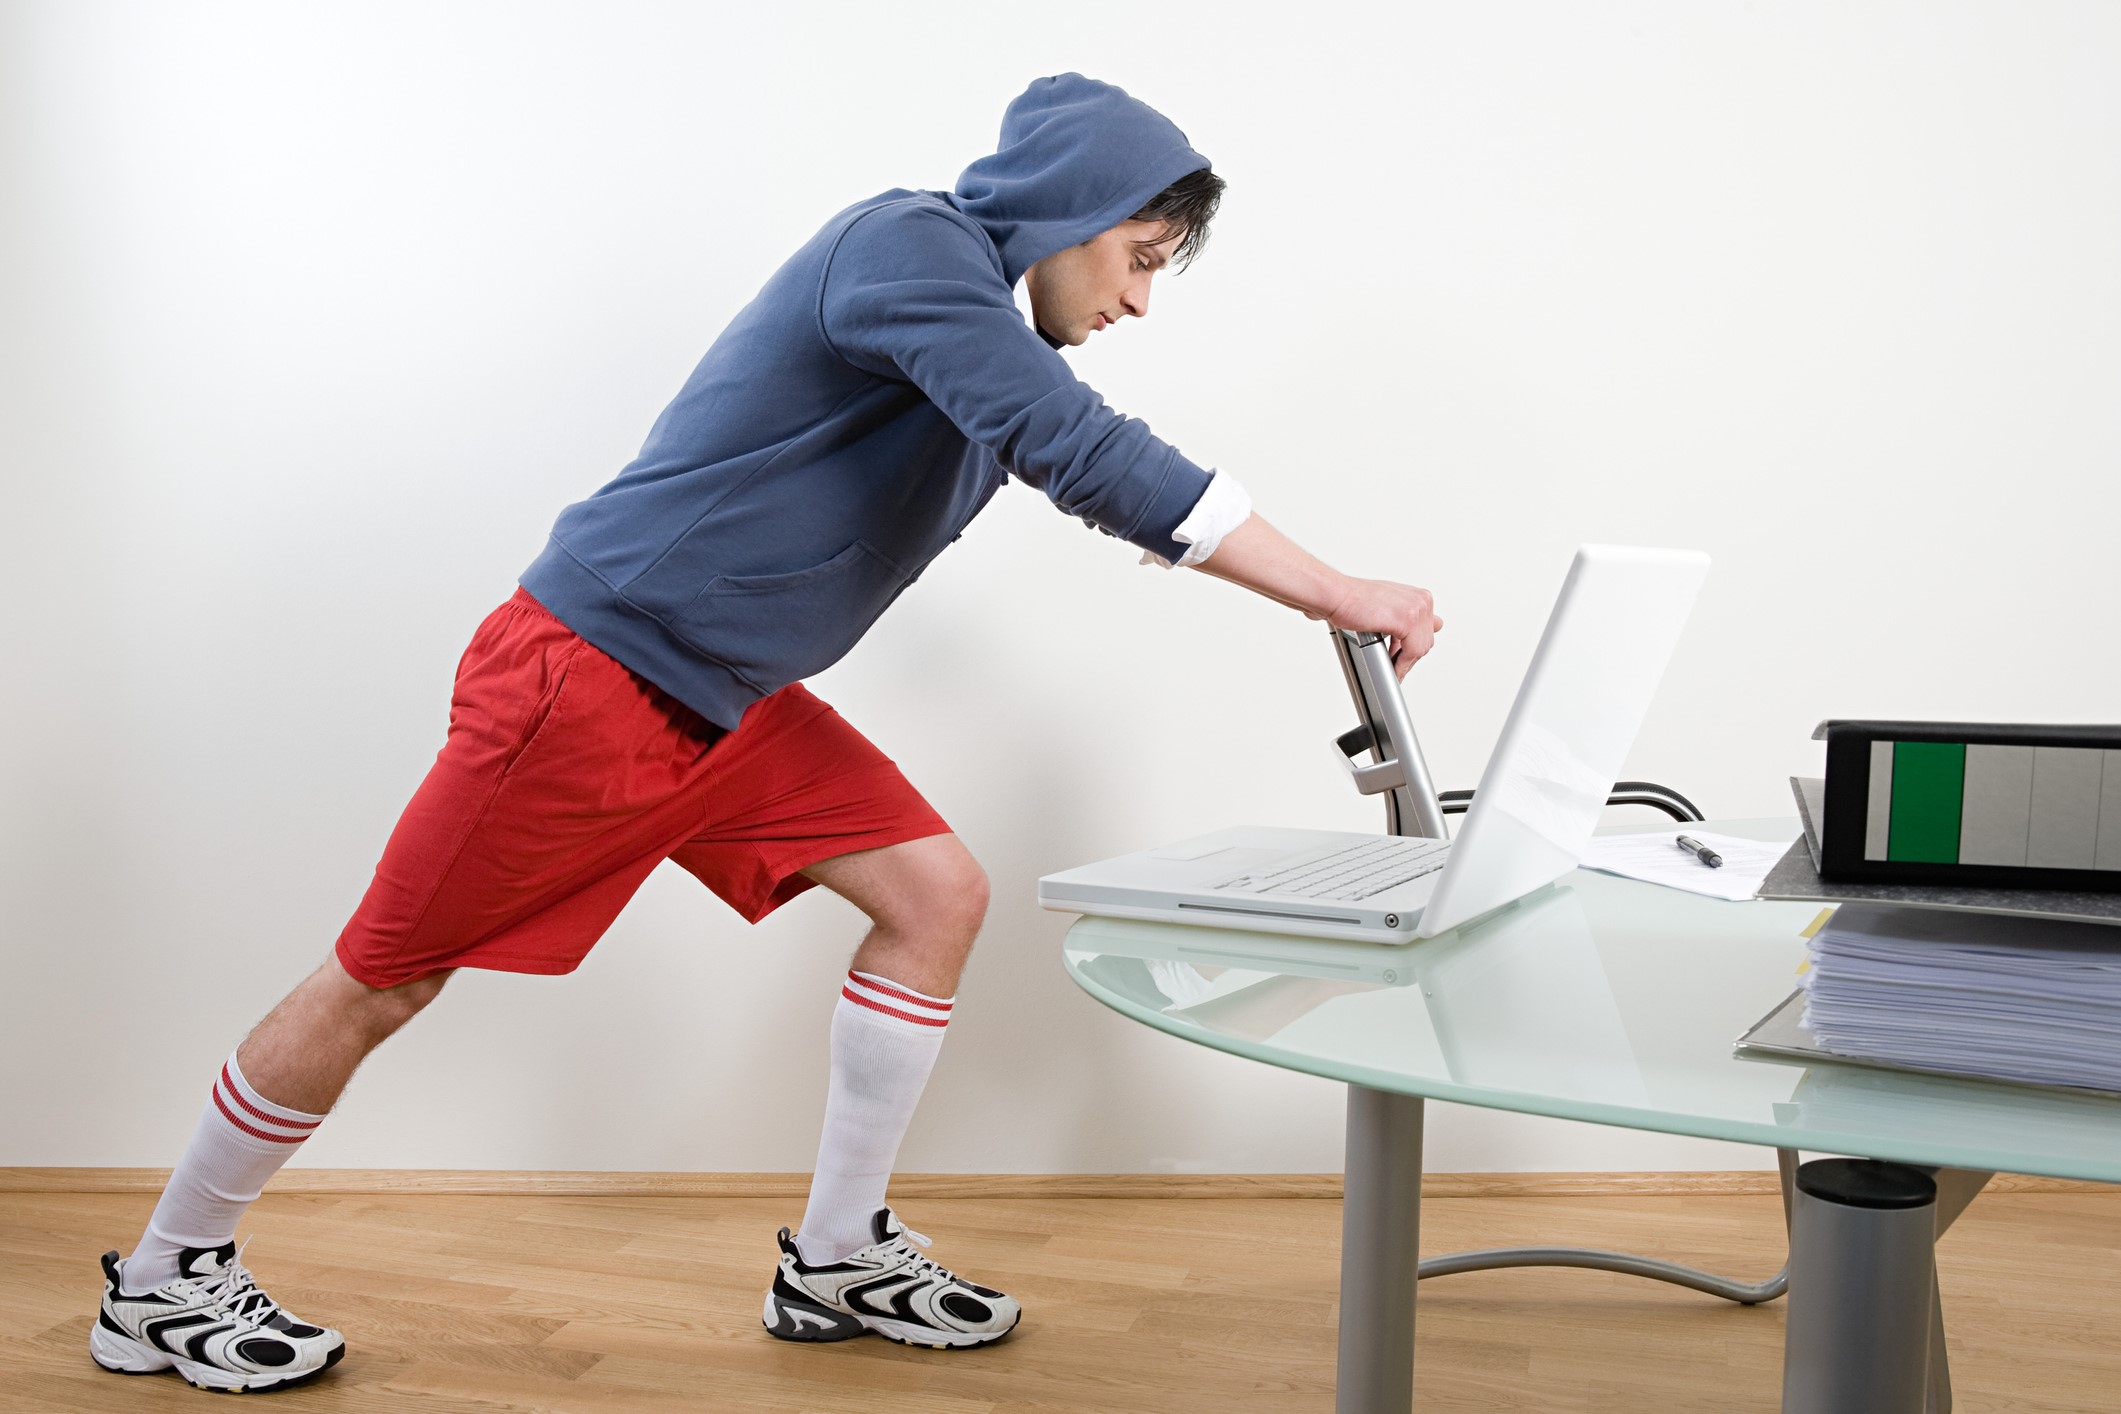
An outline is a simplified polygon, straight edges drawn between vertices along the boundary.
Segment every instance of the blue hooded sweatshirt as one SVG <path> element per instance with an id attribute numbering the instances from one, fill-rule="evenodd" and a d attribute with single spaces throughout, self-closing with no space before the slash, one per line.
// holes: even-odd
<path id="1" fill-rule="evenodd" d="M 574 632 L 714 723 L 733 730 L 750 704 L 839 660 L 1013 473 L 1070 514 L 1174 562 L 1186 549 L 1171 537 L 1206 488 L 1210 475 L 1099 398 L 1018 311 L 1011 291 L 1033 263 L 1123 222 L 1174 180 L 1210 165 L 1170 121 L 1116 87 L 1069 73 L 1037 81 L 1005 111 L 999 151 L 970 165 L 951 192 L 891 190 L 839 212 L 775 274 L 718 338 L 652 429 L 639 455 L 599 492 L 561 512 L 546 548 L 520 583 Z"/>

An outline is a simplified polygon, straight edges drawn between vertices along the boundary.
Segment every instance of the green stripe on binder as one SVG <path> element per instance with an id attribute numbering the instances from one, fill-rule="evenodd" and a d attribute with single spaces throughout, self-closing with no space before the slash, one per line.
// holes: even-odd
<path id="1" fill-rule="evenodd" d="M 1888 858 L 1893 861 L 1955 863 L 1958 858 L 1964 783 L 1966 746 L 1961 743 L 1900 741 L 1894 744 Z"/>

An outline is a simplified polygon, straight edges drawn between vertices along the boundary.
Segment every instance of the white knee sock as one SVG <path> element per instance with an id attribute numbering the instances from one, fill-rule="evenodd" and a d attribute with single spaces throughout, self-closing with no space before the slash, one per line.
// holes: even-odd
<path id="1" fill-rule="evenodd" d="M 268 1102 L 248 1086 L 232 1053 L 222 1069 L 193 1136 L 163 1192 L 138 1245 L 124 1263 L 124 1287 L 133 1294 L 150 1290 L 176 1278 L 181 1249 L 220 1246 L 232 1240 L 237 1222 L 268 1181 L 324 1118 Z"/>
<path id="2" fill-rule="evenodd" d="M 896 1154 L 939 1051 L 954 999 L 938 999 L 873 974 L 850 971 L 833 1016 L 831 1032 L 831 1076 L 818 1159 L 797 1242 L 805 1263 L 834 1262 L 873 1241 L 872 1217 L 885 1203 L 886 1190 Z"/>

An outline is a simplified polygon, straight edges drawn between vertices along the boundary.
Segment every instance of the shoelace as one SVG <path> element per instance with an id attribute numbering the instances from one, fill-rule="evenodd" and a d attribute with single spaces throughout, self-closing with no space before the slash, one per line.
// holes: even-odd
<path id="1" fill-rule="evenodd" d="M 254 1277 L 240 1261 L 250 1239 L 246 1238 L 236 1255 L 215 1274 L 195 1281 L 202 1290 L 238 1318 L 263 1327 L 281 1310 L 271 1296 L 256 1285 Z"/>
<path id="2" fill-rule="evenodd" d="M 932 1246 L 932 1239 L 923 1234 L 901 1225 L 899 1232 L 889 1245 L 889 1249 L 910 1259 L 914 1265 L 916 1274 L 925 1276 L 931 1273 L 943 1281 L 954 1282 L 958 1280 L 953 1272 L 914 1248 L 909 1242 L 923 1249 Z"/>

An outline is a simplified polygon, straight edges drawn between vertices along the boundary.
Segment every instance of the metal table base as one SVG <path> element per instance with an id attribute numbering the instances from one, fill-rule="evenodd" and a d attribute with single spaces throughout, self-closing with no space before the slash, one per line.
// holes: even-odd
<path id="1" fill-rule="evenodd" d="M 1773 1300 L 1787 1289 L 1789 1266 L 1763 1283 L 1745 1283 L 1659 1260 L 1593 1249 L 1563 1248 L 1494 1249 L 1419 1260 L 1418 1248 L 1425 1102 L 1420 1098 L 1349 1084 L 1348 1091 L 1336 1393 L 1336 1414 L 1407 1414 L 1413 1407 L 1417 1283 L 1422 1278 L 1503 1267 L 1545 1265 L 1589 1267 L 1666 1280 L 1746 1305 Z M 1993 1175 L 1986 1172 L 1925 1168 L 1938 1185 L 1934 1236 L 1942 1236 Z M 1940 1301 L 1932 1287 L 1925 1414 L 1950 1414 L 1952 1400 Z M 1791 1211 L 1796 1152 L 1778 1149 L 1786 1223 Z M 1807 1286 L 1800 1300 L 1838 1305 L 1848 1292 L 1831 1281 Z M 1862 1322 L 1865 1312 L 1835 1310 L 1833 1319 Z"/>

